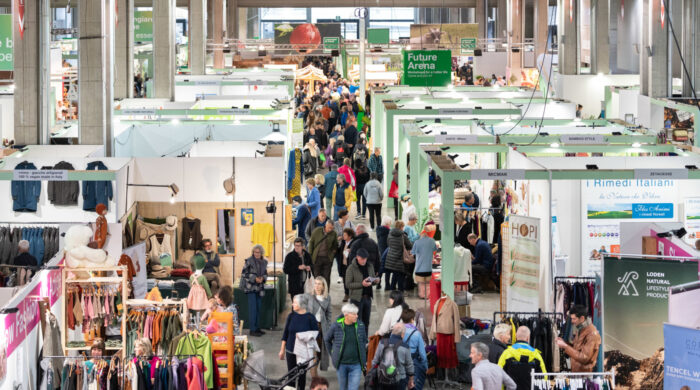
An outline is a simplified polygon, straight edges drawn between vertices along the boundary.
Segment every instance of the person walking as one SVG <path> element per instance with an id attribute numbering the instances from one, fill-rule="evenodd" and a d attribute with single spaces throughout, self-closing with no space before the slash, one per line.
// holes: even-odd
<path id="1" fill-rule="evenodd" d="M 414 242 L 410 253 L 416 257 L 415 266 L 415 278 L 418 285 L 418 296 L 422 299 L 427 299 L 429 292 L 429 285 L 432 274 L 432 264 L 434 253 L 437 249 L 435 240 L 429 236 L 427 232 L 424 230 L 420 233 L 420 238 Z"/>
<path id="2" fill-rule="evenodd" d="M 299 294 L 304 294 L 304 283 L 311 273 L 311 265 L 312 263 L 310 254 L 304 249 L 304 239 L 298 236 L 294 241 L 294 250 L 288 253 L 285 258 L 283 265 L 283 272 L 287 275 L 288 291 L 291 298 Z"/>
<path id="3" fill-rule="evenodd" d="M 355 160 L 355 164 L 354 166 L 357 184 L 356 192 L 357 204 L 357 218 L 366 218 L 367 204 L 366 199 L 364 194 L 364 190 L 366 185 L 370 180 L 370 173 L 364 162 L 358 159 L 359 160 Z"/>
<path id="4" fill-rule="evenodd" d="M 260 329 L 259 321 L 262 299 L 265 293 L 264 286 L 267 276 L 267 261 L 264 257 L 264 248 L 260 245 L 255 245 L 252 250 L 252 255 L 246 259 L 242 270 L 241 277 L 240 287 L 246 295 L 248 299 L 249 325 L 250 335 L 258 337 L 266 333 Z"/>
<path id="5" fill-rule="evenodd" d="M 531 372 L 546 373 L 546 368 L 540 352 L 529 344 L 531 330 L 525 326 L 520 326 L 516 332 L 516 342 L 507 348 L 501 355 L 499 359 L 498 364 L 513 380 L 517 385 L 517 389 L 531 389 Z M 484 356 L 488 359 L 488 351 Z M 472 378 L 475 372 L 472 371 Z"/>
<path id="6" fill-rule="evenodd" d="M 384 311 L 384 315 L 380 326 L 375 335 L 380 336 L 388 336 L 390 333 L 393 326 L 401 320 L 401 316 L 404 310 L 409 308 L 404 299 L 403 292 L 395 290 L 390 292 L 389 303 L 389 307 Z"/>
<path id="7" fill-rule="evenodd" d="M 328 220 L 328 216 L 327 212 L 325 208 L 320 208 L 318 214 L 317 218 L 312 218 L 310 222 L 308 223 L 306 228 L 304 237 L 308 240 L 310 239 L 311 235 L 316 228 L 325 226 L 325 225 Z"/>
<path id="8" fill-rule="evenodd" d="M 472 390 L 500 390 L 504 387 L 508 390 L 515 390 L 520 388 L 512 378 L 498 365 L 489 362 L 487 358 L 489 354 L 489 347 L 485 344 L 480 342 L 471 343 L 471 350 L 470 357 L 474 367 L 471 372 L 472 380 Z"/>
<path id="9" fill-rule="evenodd" d="M 306 180 L 307 194 L 306 204 L 307 204 L 310 210 L 311 214 L 311 218 L 316 218 L 320 209 L 322 206 L 321 201 L 321 197 L 319 191 L 316 187 L 316 183 L 314 178 L 310 178 Z"/>
<path id="10" fill-rule="evenodd" d="M 388 245 L 387 242 L 388 236 L 393 222 L 392 218 L 388 216 L 384 216 L 382 219 L 381 225 L 376 227 L 376 232 L 377 242 L 381 258 L 380 265 L 379 273 L 380 277 L 384 274 L 385 289 L 388 289 L 390 284 L 390 274 L 392 273 L 386 271 L 385 266 L 385 262 L 386 256 L 384 255 Z"/>
<path id="11" fill-rule="evenodd" d="M 314 276 L 323 276 L 329 285 L 332 266 L 332 262 L 333 256 L 336 252 L 338 243 L 337 235 L 334 229 L 333 222 L 329 220 L 323 228 L 319 227 L 315 229 L 310 238 L 308 247 L 311 254 L 312 266 L 312 272 Z"/>
<path id="12" fill-rule="evenodd" d="M 373 297 L 372 285 L 378 283 L 378 278 L 373 277 L 375 274 L 373 265 L 368 262 L 369 253 L 364 248 L 360 248 L 357 252 L 356 258 L 351 262 L 346 271 L 345 279 L 347 288 L 349 289 L 350 301 L 359 308 L 359 314 L 363 324 L 368 328 L 370 320 L 371 304 Z"/>
<path id="13" fill-rule="evenodd" d="M 428 366 L 424 339 L 422 334 L 419 329 L 415 326 L 415 311 L 409 308 L 403 310 L 401 317 L 401 322 L 406 326 L 406 331 L 403 340 L 408 347 L 410 351 L 414 367 L 414 390 L 422 390 L 425 382 Z"/>
<path id="14" fill-rule="evenodd" d="M 335 188 L 336 182 L 336 178 L 338 175 L 338 167 L 336 164 L 332 164 L 329 172 L 324 175 L 325 187 L 325 192 L 324 196 L 325 200 L 325 208 L 328 213 L 332 213 L 334 209 L 332 200 L 333 196 L 333 192 Z"/>
<path id="15" fill-rule="evenodd" d="M 296 216 L 292 222 L 292 226 L 298 228 L 297 236 L 305 240 L 306 240 L 305 232 L 308 224 L 311 219 L 311 212 L 309 207 L 307 204 L 303 203 L 301 197 L 297 195 L 293 197 L 292 201 L 292 205 L 296 210 Z"/>
<path id="16" fill-rule="evenodd" d="M 368 161 L 368 167 L 371 173 L 377 173 L 377 180 L 382 183 L 383 180 L 383 175 L 384 171 L 383 164 L 383 160 L 381 154 L 381 149 L 378 147 L 374 147 L 374 153 L 370 157 Z"/>
<path id="17" fill-rule="evenodd" d="M 385 353 L 393 353 L 395 358 L 394 363 L 397 373 L 397 383 L 393 384 L 381 384 L 381 390 L 395 390 L 414 389 L 414 365 L 410 350 L 403 340 L 406 330 L 404 323 L 397 323 L 392 327 L 389 338 L 382 340 L 377 347 L 372 364 L 374 366 L 380 366 L 380 364 L 385 357 Z"/>
<path id="18" fill-rule="evenodd" d="M 293 311 L 288 315 L 283 332 L 280 350 L 278 355 L 281 360 L 286 360 L 288 372 L 297 366 L 297 357 L 294 351 L 296 337 L 298 333 L 310 331 L 318 331 L 319 327 L 315 316 L 307 311 L 309 297 L 301 294 L 295 296 L 292 300 L 292 307 Z M 297 390 L 306 390 L 306 372 L 295 380 L 290 385 L 296 387 Z"/>
<path id="19" fill-rule="evenodd" d="M 391 291 L 397 288 L 402 291 L 404 290 L 405 268 L 403 258 L 404 250 L 412 250 L 412 245 L 403 229 L 404 225 L 403 221 L 398 220 L 394 223 L 394 227 L 390 232 L 387 241 L 388 251 L 385 266 L 385 270 L 391 272 L 391 279 L 388 287 Z"/>
<path id="20" fill-rule="evenodd" d="M 328 370 L 329 356 L 328 351 L 322 338 L 329 332 L 332 320 L 331 301 L 328 286 L 324 278 L 319 276 L 314 279 L 314 292 L 308 295 L 307 311 L 315 316 L 319 326 L 320 332 L 317 341 L 320 351 L 317 355 L 320 360 L 320 365 L 311 369 L 311 376 L 316 377 L 318 373 L 317 367 L 324 371 Z"/>
<path id="21" fill-rule="evenodd" d="M 571 358 L 571 372 L 592 372 L 595 366 L 601 341 L 600 334 L 591 321 L 588 310 L 582 305 L 574 305 L 569 311 L 572 324 L 574 326 L 573 339 L 571 345 L 561 338 L 557 338 L 557 345 Z"/>
<path id="22" fill-rule="evenodd" d="M 350 246 L 355 237 L 354 229 L 346 228 L 343 229 L 336 254 L 336 260 L 338 269 L 339 277 L 338 283 L 342 283 L 344 286 L 344 294 L 343 302 L 347 302 L 349 299 L 349 291 L 345 282 L 346 271 L 349 264 L 348 258 L 350 253 Z"/>
<path id="23" fill-rule="evenodd" d="M 377 225 L 380 224 L 382 204 L 384 194 L 382 186 L 378 179 L 377 173 L 371 171 L 370 176 L 370 180 L 364 185 L 363 194 L 365 200 L 366 206 L 369 210 L 369 220 L 371 229 L 375 230 L 375 220 Z"/>
<path id="24" fill-rule="evenodd" d="M 356 235 L 350 246 L 350 252 L 348 256 L 348 261 L 352 261 L 356 256 L 359 249 L 364 248 L 369 254 L 368 260 L 373 266 L 375 271 L 378 271 L 380 266 L 380 255 L 377 243 L 371 238 L 366 230 L 366 226 L 363 224 L 358 224 L 355 231 Z"/>
<path id="25" fill-rule="evenodd" d="M 346 182 L 346 178 L 344 174 L 339 173 L 336 178 L 336 183 L 333 187 L 332 194 L 332 199 L 334 220 L 338 220 L 339 217 L 338 214 L 341 210 L 348 210 L 352 203 L 352 192 L 353 190 L 351 186 Z"/>
<path id="26" fill-rule="evenodd" d="M 351 185 L 352 190 L 356 190 L 357 183 L 355 173 L 351 166 L 351 158 L 343 158 L 343 164 L 338 170 L 339 174 L 343 174 L 345 181 Z M 349 204 L 348 207 L 349 209 Z"/>
<path id="27" fill-rule="evenodd" d="M 358 320 L 358 314 L 359 310 L 357 306 L 348 302 L 341 308 L 342 314 L 331 327 L 328 333 L 324 338 L 327 348 L 331 353 L 331 359 L 337 372 L 339 390 L 358 390 L 365 370 L 367 354 L 366 346 L 368 344 L 366 328 L 364 323 Z"/>

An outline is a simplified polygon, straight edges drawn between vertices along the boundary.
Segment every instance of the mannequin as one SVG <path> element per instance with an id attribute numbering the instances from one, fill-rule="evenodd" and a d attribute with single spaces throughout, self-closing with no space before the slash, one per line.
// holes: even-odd
<path id="1" fill-rule="evenodd" d="M 456 349 L 456 345 L 460 340 L 460 318 L 458 308 L 455 302 L 442 291 L 440 299 L 435 303 L 430 334 L 430 339 L 436 340 L 437 347 L 438 367 L 443 368 L 455 368 L 458 364 Z"/>

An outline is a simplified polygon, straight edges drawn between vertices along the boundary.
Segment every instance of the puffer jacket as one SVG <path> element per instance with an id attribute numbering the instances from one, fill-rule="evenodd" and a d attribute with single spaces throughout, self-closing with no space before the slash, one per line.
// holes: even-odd
<path id="1" fill-rule="evenodd" d="M 331 327 L 328 333 L 324 335 L 324 341 L 328 350 L 331 351 L 331 359 L 335 368 L 337 369 L 339 364 L 340 359 L 344 345 L 345 327 L 344 316 L 340 316 Z M 365 330 L 365 325 L 359 320 L 353 325 L 354 327 L 358 343 L 358 353 L 363 373 L 366 373 L 367 345 L 368 343 L 367 334 Z"/>
<path id="2" fill-rule="evenodd" d="M 385 265 L 385 269 L 393 271 L 404 271 L 403 254 L 403 249 L 411 250 L 412 246 L 406 234 L 401 230 L 392 227 L 387 239 L 388 252 Z"/>
<path id="3" fill-rule="evenodd" d="M 361 284 L 364 278 L 356 259 L 351 262 L 346 271 L 345 278 L 345 285 L 349 292 L 349 299 L 357 301 L 361 301 L 364 286 Z M 372 276 L 376 275 L 372 262 L 367 261 L 368 272 L 368 276 Z"/>
<path id="4" fill-rule="evenodd" d="M 112 181 L 82 181 L 83 210 L 90 211 L 95 211 L 96 206 L 100 203 L 104 204 L 109 210 L 109 202 L 113 197 Z M 102 161 L 93 161 L 87 165 L 86 170 L 109 170 Z"/>

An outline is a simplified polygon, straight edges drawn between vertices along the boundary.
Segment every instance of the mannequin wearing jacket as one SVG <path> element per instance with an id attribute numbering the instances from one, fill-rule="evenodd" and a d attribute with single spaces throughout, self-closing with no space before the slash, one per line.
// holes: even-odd
<path id="1" fill-rule="evenodd" d="M 460 340 L 460 317 L 457 305 L 452 299 L 443 292 L 441 297 L 435 304 L 431 327 L 430 328 L 430 339 L 436 340 L 437 348 L 438 366 L 442 368 L 453 368 L 457 367 L 458 362 L 456 350 L 456 345 Z"/>

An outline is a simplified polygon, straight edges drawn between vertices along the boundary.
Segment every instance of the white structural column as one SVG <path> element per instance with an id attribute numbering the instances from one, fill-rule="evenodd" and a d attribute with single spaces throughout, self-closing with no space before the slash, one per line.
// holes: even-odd
<path id="1" fill-rule="evenodd" d="M 190 71 L 192 75 L 201 75 L 205 74 L 206 56 L 206 4 L 207 0 L 189 0 L 189 6 L 188 43 L 189 55 L 188 55 Z"/>
<path id="2" fill-rule="evenodd" d="M 606 74 L 610 72 L 610 52 L 609 29 L 609 13 L 610 9 L 608 0 L 590 0 L 591 8 L 591 71 L 594 75 L 600 73 Z"/>
<path id="3" fill-rule="evenodd" d="M 41 114 L 40 93 L 40 51 L 41 47 L 40 42 L 39 22 L 40 18 L 40 1 L 34 1 L 24 2 L 23 21 L 19 20 L 18 2 L 13 0 L 13 30 L 14 82 L 15 86 L 14 97 L 14 138 L 17 144 L 40 144 L 40 118 Z M 23 22 L 24 31 L 20 33 L 20 26 Z"/>
<path id="4" fill-rule="evenodd" d="M 487 0 L 476 0 L 475 20 L 478 25 L 478 38 L 483 39 L 487 38 L 488 24 L 487 13 L 488 7 Z"/>
<path id="5" fill-rule="evenodd" d="M 223 41 L 224 35 L 224 13 L 223 0 L 213 0 L 213 20 L 207 23 L 213 23 L 213 34 L 212 39 L 214 46 L 213 50 L 214 54 L 214 69 L 224 69 L 224 63 Z"/>
<path id="6" fill-rule="evenodd" d="M 134 22 L 133 17 L 134 9 L 133 0 L 115 0 L 117 16 L 115 20 L 114 71 L 114 99 L 133 98 L 133 40 Z"/>
<path id="7" fill-rule="evenodd" d="M 642 95 L 657 98 L 670 96 L 669 49 L 669 30 L 667 16 L 671 11 L 664 9 L 663 0 L 643 0 L 642 15 L 642 42 L 640 56 L 640 91 Z"/>
<path id="8" fill-rule="evenodd" d="M 111 130 L 113 91 L 112 69 L 114 21 L 114 0 L 80 0 L 78 7 L 79 22 L 78 26 L 79 32 L 79 65 L 78 70 L 79 102 L 78 109 L 80 136 L 80 143 L 88 145 L 105 145 L 105 156 L 111 156 Z"/>
<path id="9" fill-rule="evenodd" d="M 547 49 L 548 33 L 550 16 L 548 10 L 548 0 L 535 0 L 534 6 L 535 22 L 534 36 L 535 44 L 535 56 L 536 58 L 545 53 Z"/>
<path id="10" fill-rule="evenodd" d="M 237 0 L 226 0 L 226 35 L 228 39 L 237 39 L 239 36 L 239 14 L 238 9 Z"/>
<path id="11" fill-rule="evenodd" d="M 175 7 L 175 0 L 154 0 L 153 5 L 153 45 L 154 69 L 156 70 L 154 76 L 154 97 L 174 100 L 175 53 L 175 33 L 174 29 L 175 19 L 174 13 Z"/>
<path id="12" fill-rule="evenodd" d="M 558 32 L 559 37 L 558 41 L 559 45 L 558 57 L 559 63 L 559 73 L 569 75 L 578 74 L 580 69 L 579 30 L 579 0 L 558 0 L 559 19 Z"/>
<path id="13" fill-rule="evenodd" d="M 519 80 L 521 76 L 521 70 L 523 67 L 523 48 L 522 44 L 524 40 L 524 32 L 523 26 L 525 7 L 525 0 L 509 0 L 507 13 L 509 18 L 508 33 L 508 45 L 507 62 L 509 78 L 513 76 Z"/>
<path id="14" fill-rule="evenodd" d="M 693 91 L 691 87 L 691 80 L 696 93 L 700 95 L 700 3 L 696 0 L 683 0 L 682 43 L 683 56 L 688 74 L 687 76 L 684 70 L 682 74 L 683 86 L 683 96 L 689 97 L 693 97 Z M 678 24 L 676 23 L 673 28 L 678 31 Z M 689 74 L 690 80 L 688 79 Z"/>
<path id="15" fill-rule="evenodd" d="M 508 19 L 509 21 L 508 12 L 508 0 L 497 0 L 497 12 L 496 25 L 495 38 L 506 38 L 508 29 Z"/>
<path id="16" fill-rule="evenodd" d="M 367 13 L 365 12 L 359 19 L 359 33 L 360 47 L 359 51 L 360 71 L 360 78 L 359 91 L 360 93 L 357 99 L 358 104 L 363 105 L 365 104 L 366 78 L 366 51 L 367 47 L 366 38 L 366 19 Z M 362 126 L 358 122 L 357 126 Z"/>

